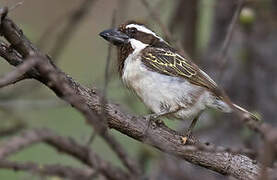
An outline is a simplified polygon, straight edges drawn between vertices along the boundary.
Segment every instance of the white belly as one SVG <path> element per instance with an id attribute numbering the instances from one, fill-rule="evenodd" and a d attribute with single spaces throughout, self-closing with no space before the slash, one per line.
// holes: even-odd
<path id="1" fill-rule="evenodd" d="M 159 73 L 148 70 L 142 63 L 139 58 L 130 55 L 126 60 L 124 66 L 122 78 L 125 85 L 132 89 L 141 99 L 147 107 L 151 109 L 153 112 L 157 113 L 161 112 L 165 108 L 169 108 L 170 110 L 179 109 L 179 111 L 173 114 L 176 118 L 185 119 L 192 118 L 204 109 L 206 108 L 205 103 L 206 98 L 210 94 L 202 88 L 194 85 L 183 79 L 176 77 L 167 76 Z"/>

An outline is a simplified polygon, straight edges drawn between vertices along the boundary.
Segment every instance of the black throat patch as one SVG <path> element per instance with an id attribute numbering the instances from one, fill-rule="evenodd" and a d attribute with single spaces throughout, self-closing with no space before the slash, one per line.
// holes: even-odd
<path id="1" fill-rule="evenodd" d="M 118 49 L 118 71 L 121 77 L 123 73 L 123 71 L 125 61 L 129 55 L 133 53 L 134 49 L 132 48 L 130 43 L 127 44 L 122 46 L 119 46 Z"/>

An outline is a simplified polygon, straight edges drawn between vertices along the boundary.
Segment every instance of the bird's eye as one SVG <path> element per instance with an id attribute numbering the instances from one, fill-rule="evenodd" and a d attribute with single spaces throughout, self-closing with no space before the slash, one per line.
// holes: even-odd
<path id="1" fill-rule="evenodd" d="M 136 33 L 137 31 L 137 29 L 135 28 L 132 28 L 128 29 L 128 34 L 133 37 Z"/>

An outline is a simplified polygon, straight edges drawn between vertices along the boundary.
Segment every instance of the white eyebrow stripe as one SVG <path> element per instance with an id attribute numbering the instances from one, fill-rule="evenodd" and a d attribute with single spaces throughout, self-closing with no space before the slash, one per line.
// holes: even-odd
<path id="1" fill-rule="evenodd" d="M 153 36 L 158 37 L 155 33 L 144 26 L 142 25 L 132 24 L 130 24 L 125 27 L 127 28 L 136 28 L 137 30 L 145 33 L 155 35 Z"/>

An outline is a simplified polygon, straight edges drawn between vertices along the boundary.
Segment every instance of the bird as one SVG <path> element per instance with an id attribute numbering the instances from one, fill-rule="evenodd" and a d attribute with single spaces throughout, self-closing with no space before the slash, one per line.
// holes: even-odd
<path id="1" fill-rule="evenodd" d="M 225 113 L 238 112 L 242 114 L 247 118 L 257 120 L 257 117 L 243 108 L 231 102 L 225 93 L 222 92 L 217 84 L 208 75 L 189 59 L 184 57 L 180 54 L 167 42 L 144 24 L 133 21 L 128 21 L 115 28 L 102 31 L 99 35 L 106 40 L 117 47 L 117 65 L 119 74 L 125 86 L 136 94 L 141 100 L 153 113 L 145 116 L 147 120 L 154 120 L 165 116 L 171 118 L 171 117 L 182 120 L 192 120 L 187 132 L 190 136 L 199 116 L 205 109 L 210 108 L 218 110 Z"/>

